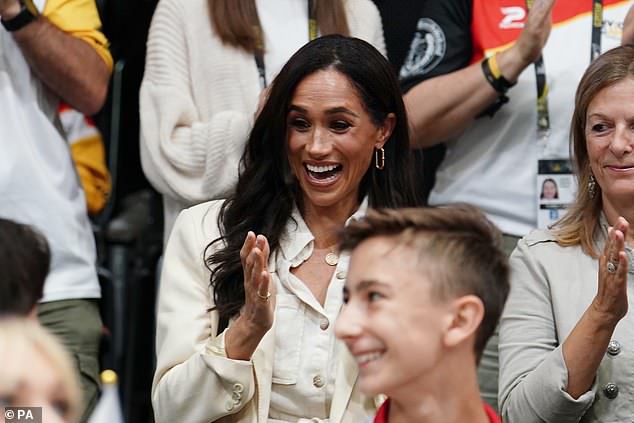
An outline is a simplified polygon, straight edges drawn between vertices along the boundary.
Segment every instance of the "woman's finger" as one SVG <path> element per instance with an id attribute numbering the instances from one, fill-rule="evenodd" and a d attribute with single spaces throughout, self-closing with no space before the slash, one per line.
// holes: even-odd
<path id="1" fill-rule="evenodd" d="M 629 225 L 628 221 L 624 218 L 623 217 L 619 217 L 615 226 L 618 229 L 623 233 L 624 237 L 624 240 L 627 236 L 627 234 L 629 229 Z"/>
<path id="2" fill-rule="evenodd" d="M 613 229 L 614 240 L 613 245 L 613 250 L 609 258 L 610 262 L 614 265 L 610 267 L 616 266 L 614 273 L 619 272 L 624 270 L 627 271 L 627 256 L 625 252 L 625 238 L 623 232 L 619 229 Z M 621 260 L 622 256 L 624 256 L 626 260 Z"/>
<path id="3" fill-rule="evenodd" d="M 252 251 L 248 259 L 250 273 L 249 274 L 249 285 L 255 289 L 257 289 L 259 282 L 259 276 L 262 270 L 262 258 L 261 260 L 262 253 L 259 247 L 255 246 Z"/>
<path id="4" fill-rule="evenodd" d="M 256 238 L 255 234 L 251 231 L 248 231 L 248 232 L 242 247 L 240 251 L 240 259 L 244 266 L 245 261 L 250 253 L 252 249 L 255 244 Z"/>
<path id="5" fill-rule="evenodd" d="M 606 261 L 605 265 L 606 265 L 609 273 L 615 273 L 615 268 L 618 262 L 617 258 L 618 254 L 618 249 L 617 245 L 616 232 L 614 227 L 610 227 L 608 230 L 608 235 L 606 243 L 604 249 L 604 254 Z"/>
<path id="6" fill-rule="evenodd" d="M 267 302 L 272 294 L 269 289 L 270 275 L 268 271 L 264 270 L 260 273 L 260 282 L 258 288 L 258 298 L 262 301 Z"/>
<path id="7" fill-rule="evenodd" d="M 266 237 L 262 235 L 259 236 L 262 238 L 262 244 L 261 248 L 265 262 L 266 263 L 268 263 L 269 258 L 270 254 L 270 247 L 268 243 L 268 241 Z"/>
<path id="8" fill-rule="evenodd" d="M 250 292 L 254 283 L 253 281 L 254 269 L 257 261 L 255 255 L 257 250 L 258 249 L 254 247 L 246 258 L 244 264 L 243 263 L 244 283 L 245 291 Z"/>
<path id="9" fill-rule="evenodd" d="M 617 275 L 616 275 L 619 280 L 623 281 L 624 285 L 628 284 L 627 283 L 628 265 L 628 257 L 626 251 L 620 251 L 618 255 L 618 262 Z"/>
<path id="10" fill-rule="evenodd" d="M 267 263 L 261 250 L 257 247 L 253 250 L 257 252 L 257 257 L 254 257 L 253 275 L 254 275 L 252 287 L 257 296 L 257 299 L 261 302 L 268 302 L 271 295 L 269 288 L 270 275 L 267 268 Z"/>

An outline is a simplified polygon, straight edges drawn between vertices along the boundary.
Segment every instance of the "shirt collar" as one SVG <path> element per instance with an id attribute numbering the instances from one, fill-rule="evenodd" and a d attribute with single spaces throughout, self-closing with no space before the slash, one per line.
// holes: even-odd
<path id="1" fill-rule="evenodd" d="M 388 423 L 389 410 L 390 406 L 390 401 L 388 398 L 380 407 L 377 411 L 374 419 L 374 423 Z M 490 423 L 501 423 L 501 419 L 499 417 L 495 412 L 487 403 L 483 403 L 484 409 Z"/>
<path id="2" fill-rule="evenodd" d="M 280 250 L 286 260 L 290 261 L 292 267 L 298 266 L 303 261 L 309 257 L 312 253 L 314 237 L 304 220 L 296 204 L 295 204 L 284 234 L 280 239 Z M 358 208 L 346 221 L 344 226 L 347 226 L 351 221 L 363 218 L 366 214 L 368 206 L 367 195 L 363 200 Z"/>

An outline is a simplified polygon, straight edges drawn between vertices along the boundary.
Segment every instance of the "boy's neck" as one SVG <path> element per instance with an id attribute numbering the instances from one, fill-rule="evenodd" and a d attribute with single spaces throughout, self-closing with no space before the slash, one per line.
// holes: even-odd
<path id="1" fill-rule="evenodd" d="M 456 357 L 453 361 L 450 354 L 442 360 L 442 365 L 435 368 L 433 373 L 423 376 L 408 386 L 404 386 L 390 396 L 389 423 L 462 423 L 466 422 L 475 423 L 489 423 L 479 391 L 475 361 L 473 357 Z"/>

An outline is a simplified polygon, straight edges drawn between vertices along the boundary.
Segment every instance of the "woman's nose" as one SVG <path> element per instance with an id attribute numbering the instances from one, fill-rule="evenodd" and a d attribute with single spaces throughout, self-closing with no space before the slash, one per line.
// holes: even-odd
<path id="1" fill-rule="evenodd" d="M 613 139 L 611 140 L 609 148 L 613 155 L 619 158 L 627 154 L 631 154 L 634 148 L 634 129 L 629 125 L 617 126 Z"/>
<path id="2" fill-rule="evenodd" d="M 332 148 L 332 144 L 329 138 L 327 131 L 321 128 L 317 127 L 311 132 L 310 139 L 307 145 L 307 152 L 311 155 L 315 157 L 321 157 L 329 154 Z"/>

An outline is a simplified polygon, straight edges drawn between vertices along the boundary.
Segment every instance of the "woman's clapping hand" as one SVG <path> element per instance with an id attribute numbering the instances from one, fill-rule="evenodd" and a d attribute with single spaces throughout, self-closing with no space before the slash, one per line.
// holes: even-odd
<path id="1" fill-rule="evenodd" d="M 268 242 L 265 236 L 261 235 L 256 236 L 253 232 L 249 231 L 240 253 L 244 276 L 245 305 L 241 315 L 257 330 L 265 332 L 272 326 L 275 306 L 274 302 L 275 298 L 272 293 L 271 276 L 267 267 L 270 251 Z"/>
<path id="2" fill-rule="evenodd" d="M 623 217 L 619 217 L 614 226 L 609 229 L 608 236 L 604 249 L 599 259 L 598 284 L 598 291 L 592 305 L 597 315 L 606 322 L 614 325 L 626 315 L 628 309 L 627 288 L 628 259 L 625 250 L 625 241 L 630 224 Z"/>
<path id="3" fill-rule="evenodd" d="M 244 281 L 245 302 L 238 318 L 229 328 L 225 336 L 225 351 L 228 358 L 239 360 L 249 360 L 263 337 L 272 326 L 274 317 L 275 303 L 274 287 L 271 283 L 271 276 L 267 267 L 270 252 L 269 243 L 264 235 L 256 235 L 249 230 L 240 252 L 240 257 L 243 269 Z"/>

